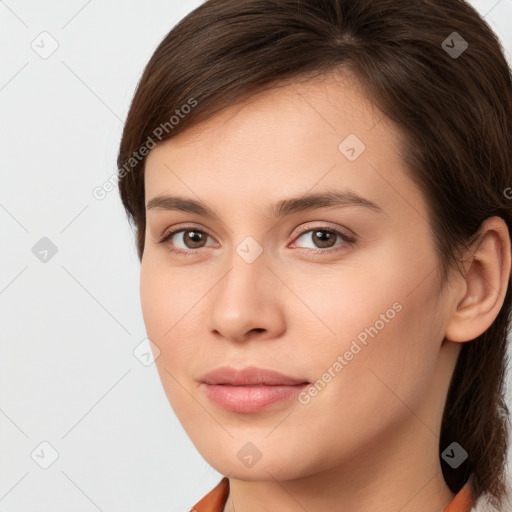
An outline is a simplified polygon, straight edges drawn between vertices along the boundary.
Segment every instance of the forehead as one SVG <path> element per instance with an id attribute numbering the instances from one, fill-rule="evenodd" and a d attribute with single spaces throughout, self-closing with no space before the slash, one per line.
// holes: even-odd
<path id="1" fill-rule="evenodd" d="M 146 161 L 145 178 L 146 203 L 154 195 L 173 192 L 219 202 L 214 207 L 234 201 L 233 191 L 242 203 L 246 199 L 250 204 L 265 196 L 265 203 L 280 199 L 285 195 L 300 194 L 313 189 L 320 191 L 323 186 L 352 189 L 381 204 L 397 202 L 396 194 L 419 194 L 407 176 L 399 151 L 400 133 L 394 124 L 363 94 L 361 85 L 352 77 L 344 74 L 330 74 L 306 81 L 285 82 L 274 88 L 257 94 L 242 103 L 228 108 L 211 118 L 158 145 L 149 154 Z"/>
<path id="2" fill-rule="evenodd" d="M 309 78 L 282 81 L 265 90 L 256 93 L 248 99 L 225 109 L 208 120 L 193 126 L 176 136 L 159 145 L 158 148 L 166 147 L 178 148 L 193 144 L 199 144 L 204 148 L 217 143 L 218 139 L 228 136 L 230 141 L 246 137 L 254 130 L 265 131 L 273 135 L 279 131 L 283 136 L 288 132 L 299 136 L 299 126 L 308 123 L 310 135 L 313 131 L 335 134 L 340 137 L 346 129 L 362 133 L 369 131 L 384 118 L 382 112 L 365 96 L 359 83 L 355 77 L 347 72 L 338 71 Z M 152 160 L 159 153 L 159 149 L 151 152 L 147 160 Z M 247 139 L 246 144 L 252 141 Z"/>

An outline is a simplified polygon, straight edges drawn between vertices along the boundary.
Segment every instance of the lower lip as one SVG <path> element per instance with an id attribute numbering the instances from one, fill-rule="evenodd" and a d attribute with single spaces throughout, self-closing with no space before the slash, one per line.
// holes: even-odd
<path id="1" fill-rule="evenodd" d="M 209 398 L 215 403 L 229 411 L 244 413 L 253 413 L 258 412 L 266 408 L 272 404 L 291 398 L 299 394 L 309 384 L 291 385 L 265 385 L 243 386 L 217 385 L 213 385 L 202 383 L 201 385 L 205 390 Z"/>

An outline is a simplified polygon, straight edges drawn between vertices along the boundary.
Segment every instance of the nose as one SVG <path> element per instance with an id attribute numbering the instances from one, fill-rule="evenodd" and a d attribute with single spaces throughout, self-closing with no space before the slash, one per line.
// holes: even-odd
<path id="1" fill-rule="evenodd" d="M 209 295 L 208 301 L 207 327 L 209 331 L 218 337 L 235 342 L 241 342 L 256 338 L 261 340 L 275 338 L 285 331 L 285 313 L 282 301 L 282 285 L 277 277 L 267 266 L 268 262 L 263 252 L 255 261 L 249 263 L 235 252 L 228 262 L 229 268 Z"/>

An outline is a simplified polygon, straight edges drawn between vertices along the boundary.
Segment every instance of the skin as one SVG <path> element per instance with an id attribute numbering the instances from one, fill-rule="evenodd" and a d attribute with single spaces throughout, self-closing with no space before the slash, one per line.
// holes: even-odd
<path id="1" fill-rule="evenodd" d="M 505 222 L 493 216 L 483 224 L 479 243 L 468 253 L 463 275 L 454 271 L 447 282 L 440 282 L 426 202 L 409 177 L 399 152 L 400 131 L 366 98 L 350 75 L 333 74 L 307 81 L 289 83 L 257 95 L 157 146 L 147 157 L 145 176 L 145 204 L 158 195 L 172 194 L 203 201 L 218 214 L 218 219 L 161 208 L 148 208 L 145 247 L 141 265 L 141 302 L 148 335 L 160 352 L 155 361 L 168 399 L 189 437 L 207 462 L 230 479 L 230 494 L 224 512 L 330 510 L 396 512 L 440 512 L 454 496 L 442 478 L 438 452 L 440 425 L 448 387 L 462 343 L 474 339 L 489 327 L 501 309 L 510 273 L 510 241 Z M 200 386 L 200 378 L 210 370 L 227 364 L 239 369 L 252 364 L 316 383 L 364 329 L 374 325 L 397 302 L 402 309 L 378 331 L 326 386 L 305 405 L 294 398 L 280 402 L 258 413 L 231 413 L 211 402 Z M 359 205 L 324 207 L 275 219 L 265 214 L 268 204 L 302 193 L 324 192 L 327 188 L 349 189 L 379 205 L 381 214 Z M 300 233 L 303 228 L 336 229 L 357 238 L 353 245 L 338 237 L 328 245 L 313 236 L 316 230 Z M 355 134 L 367 148 L 352 162 L 337 147 L 349 134 Z M 264 251 L 250 264 L 235 251 L 248 235 L 254 238 Z M 162 235 L 191 223 L 204 237 L 194 244 L 181 232 L 164 244 L 158 242 Z M 247 468 L 236 455 L 250 441 L 262 455 L 257 463 Z M 190 252 L 186 257 L 169 252 L 171 246 Z"/>

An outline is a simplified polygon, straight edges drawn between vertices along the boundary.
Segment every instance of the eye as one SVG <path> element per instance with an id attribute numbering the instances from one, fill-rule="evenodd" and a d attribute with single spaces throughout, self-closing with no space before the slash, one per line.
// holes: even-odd
<path id="1" fill-rule="evenodd" d="M 172 231 L 168 234 L 164 234 L 159 243 L 168 245 L 168 250 L 174 253 L 187 256 L 196 253 L 198 249 L 202 249 L 209 235 L 203 231 L 191 226 Z M 180 243 L 185 246 L 183 248 L 177 247 Z"/>
<path id="2" fill-rule="evenodd" d="M 307 250 L 310 252 L 317 253 L 325 253 L 344 249 L 348 246 L 352 245 L 356 242 L 355 238 L 333 228 L 325 226 L 320 226 L 313 228 L 307 227 L 299 236 L 296 240 L 303 238 L 317 246 Z M 337 239 L 341 239 L 341 243 L 336 244 Z"/>
<path id="3" fill-rule="evenodd" d="M 355 238 L 331 227 L 323 226 L 313 227 L 307 226 L 295 240 L 308 239 L 317 247 L 309 248 L 305 248 L 308 252 L 317 253 L 328 253 L 344 249 L 356 242 Z M 159 242 L 161 244 L 166 244 L 169 251 L 176 254 L 186 256 L 197 255 L 201 249 L 205 248 L 207 239 L 211 237 L 204 231 L 192 226 L 188 226 L 175 230 L 163 235 Z M 341 240 L 341 243 L 336 244 L 337 239 Z"/>

